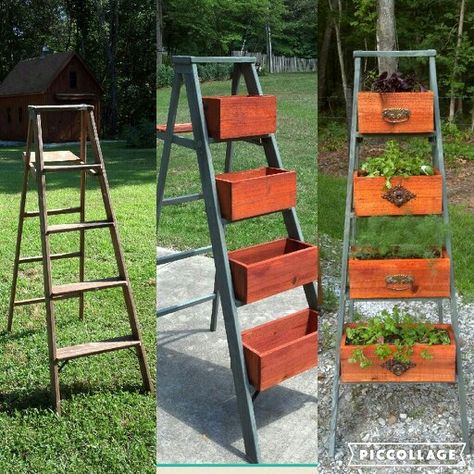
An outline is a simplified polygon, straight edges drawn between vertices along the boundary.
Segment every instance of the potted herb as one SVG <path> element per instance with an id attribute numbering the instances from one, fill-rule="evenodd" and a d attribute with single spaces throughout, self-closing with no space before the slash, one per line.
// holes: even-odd
<path id="1" fill-rule="evenodd" d="M 358 93 L 358 110 L 359 132 L 364 133 L 421 133 L 432 132 L 434 128 L 433 115 L 433 101 L 434 97 L 432 91 L 426 90 L 424 86 L 412 76 L 403 77 L 400 72 L 396 72 L 389 76 L 387 72 L 383 72 L 372 84 L 369 91 L 362 91 Z"/>
<path id="2" fill-rule="evenodd" d="M 448 229 L 439 216 L 401 216 L 396 218 L 390 217 L 374 217 L 361 220 L 359 226 L 357 240 L 353 243 L 349 260 L 349 284 L 350 296 L 355 299 L 376 298 L 450 297 L 450 259 L 443 246 Z"/>
<path id="3" fill-rule="evenodd" d="M 404 150 L 400 147 L 399 143 L 390 139 L 386 144 L 384 151 L 381 155 L 368 158 L 360 167 L 353 177 L 354 189 L 354 208 L 357 216 L 397 215 L 412 214 L 416 215 L 441 214 L 442 210 L 442 179 L 440 174 L 423 155 L 410 149 Z"/>
<path id="4" fill-rule="evenodd" d="M 450 324 L 431 324 L 418 321 L 413 315 L 396 307 L 391 312 L 384 310 L 366 322 L 354 323 L 347 324 L 341 342 L 341 380 L 345 382 L 379 381 L 388 382 L 410 381 L 439 382 L 455 382 L 455 360 L 456 348 L 454 335 Z"/>

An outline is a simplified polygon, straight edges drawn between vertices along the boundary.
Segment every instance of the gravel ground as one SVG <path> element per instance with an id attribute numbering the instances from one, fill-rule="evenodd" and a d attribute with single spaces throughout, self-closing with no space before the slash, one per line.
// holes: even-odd
<path id="1" fill-rule="evenodd" d="M 319 460 L 321 473 L 389 473 L 412 472 L 437 473 L 445 472 L 456 473 L 474 473 L 474 458 L 465 455 L 466 467 L 461 469 L 445 468 L 350 468 L 348 464 L 351 457 L 347 442 L 462 442 L 456 387 L 452 385 L 343 385 L 340 392 L 336 455 L 334 460 L 328 458 L 329 423 L 331 415 L 332 387 L 334 371 L 336 315 L 333 307 L 322 314 L 320 322 L 320 342 L 318 388 Z M 468 415 L 471 431 L 474 424 L 472 403 L 474 392 L 474 323 L 472 319 L 474 304 L 463 304 L 462 300 L 458 299 L 459 318 L 468 404 Z M 339 250 L 342 245 L 323 238 L 321 244 L 324 250 L 323 272 L 325 276 L 323 289 L 332 288 L 337 297 L 339 282 L 337 270 L 340 260 Z M 434 304 L 417 302 L 400 305 L 417 314 L 426 315 L 428 320 L 435 322 L 437 317 L 437 309 Z M 393 303 L 384 302 L 356 303 L 356 310 L 367 315 L 373 315 L 383 309 L 393 307 Z M 449 320 L 449 307 L 445 304 L 445 321 Z"/>

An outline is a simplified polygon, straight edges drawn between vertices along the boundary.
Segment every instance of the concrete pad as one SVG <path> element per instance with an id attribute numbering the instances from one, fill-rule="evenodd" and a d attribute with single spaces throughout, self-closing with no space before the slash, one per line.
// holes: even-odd
<path id="1" fill-rule="evenodd" d="M 217 332 L 209 332 L 212 302 L 208 302 L 159 318 L 157 325 L 157 463 L 246 463 L 245 454 L 234 390 L 225 330 L 220 310 Z M 315 368 L 288 380 L 260 394 L 255 402 L 256 419 L 263 462 L 272 464 L 299 463 L 315 463 L 317 459 L 317 374 Z M 158 308 L 165 307 L 213 292 L 214 264 L 211 258 L 199 256 L 164 265 L 158 267 L 157 276 Z M 238 310 L 242 330 L 307 307 L 303 289 L 299 288 L 241 308 Z M 170 254 L 170 250 L 158 249 L 158 255 Z"/>

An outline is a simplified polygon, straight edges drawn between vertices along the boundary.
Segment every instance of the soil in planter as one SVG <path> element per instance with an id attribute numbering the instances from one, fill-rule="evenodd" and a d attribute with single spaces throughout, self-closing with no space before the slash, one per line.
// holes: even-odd
<path id="1" fill-rule="evenodd" d="M 432 259 L 441 257 L 443 246 L 448 229 L 440 216 L 431 215 L 429 216 L 417 216 L 377 217 L 362 218 L 358 220 L 358 234 L 351 251 L 351 257 L 362 260 L 371 259 L 388 259 L 395 258 L 400 259 L 419 258 Z"/>

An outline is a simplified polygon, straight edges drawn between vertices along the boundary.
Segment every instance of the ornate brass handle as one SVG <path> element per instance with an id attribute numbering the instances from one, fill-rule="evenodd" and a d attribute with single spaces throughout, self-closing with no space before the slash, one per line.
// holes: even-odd
<path id="1" fill-rule="evenodd" d="M 402 108 L 387 108 L 383 109 L 382 116 L 385 121 L 389 123 L 400 123 L 408 121 L 410 117 L 410 110 Z"/>
<path id="2" fill-rule="evenodd" d="M 385 282 L 387 289 L 395 291 L 402 291 L 409 290 L 413 291 L 414 281 L 415 283 L 415 279 L 412 275 L 399 274 L 394 275 L 389 275 L 385 277 Z"/>

